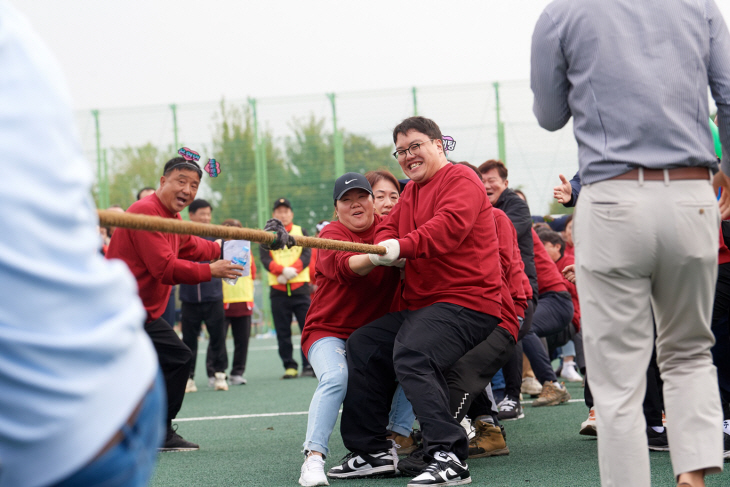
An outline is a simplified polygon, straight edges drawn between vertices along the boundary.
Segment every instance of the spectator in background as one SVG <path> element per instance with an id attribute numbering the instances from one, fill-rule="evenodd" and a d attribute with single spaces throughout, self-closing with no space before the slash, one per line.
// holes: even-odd
<path id="1" fill-rule="evenodd" d="M 518 189 L 514 189 L 513 192 L 519 197 L 527 204 L 528 203 L 527 200 L 526 196 L 522 190 Z"/>
<path id="2" fill-rule="evenodd" d="M 291 331 L 292 317 L 296 316 L 299 328 L 303 329 L 307 313 L 311 302 L 310 293 L 310 270 L 311 249 L 296 246 L 270 251 L 260 246 L 260 256 L 262 263 L 269 273 L 270 298 L 279 351 L 285 369 L 284 380 L 298 377 L 298 364 L 293 358 L 292 336 Z M 279 198 L 274 202 L 272 216 L 282 223 L 289 235 L 296 236 L 308 236 L 307 230 L 293 223 L 294 214 L 289 199 Z M 303 365 L 302 376 L 314 377 L 314 373 L 302 350 L 301 355 Z"/>
<path id="3" fill-rule="evenodd" d="M 250 272 L 248 276 L 239 277 L 235 285 L 231 285 L 225 282 L 222 283 L 223 300 L 225 313 L 225 321 L 223 334 L 225 346 L 225 339 L 229 325 L 232 333 L 234 344 L 234 352 L 231 369 L 228 381 L 232 385 L 245 385 L 247 381 L 244 376 L 251 329 L 251 319 L 254 307 L 254 281 L 256 277 L 256 268 L 252 253 L 249 257 L 250 263 Z M 209 376 L 216 374 L 214 361 L 215 353 L 212 349 L 212 340 L 208 347 L 206 365 Z M 221 225 L 242 228 L 240 221 L 235 219 L 226 219 Z M 226 350 L 224 345 L 223 350 L 227 358 Z"/>
<path id="4" fill-rule="evenodd" d="M 570 339 L 562 348 L 563 360 L 559 376 L 571 382 L 582 382 L 583 378 L 577 371 L 585 368 L 582 343 L 582 337 L 580 333 L 580 310 L 576 286 L 564 277 L 564 282 L 571 296 L 574 312 L 568 332 Z M 566 267 L 574 264 L 574 258 L 564 251 L 565 243 L 561 236 L 558 232 L 546 229 L 536 232 L 560 274 Z M 548 339 L 549 349 L 551 344 Z M 578 363 L 576 363 L 576 357 L 578 357 Z"/>
<path id="5" fill-rule="evenodd" d="M 389 214 L 398 201 L 400 196 L 400 184 L 393 174 L 386 170 L 380 170 L 376 171 L 368 171 L 365 175 L 372 188 L 375 201 L 375 209 L 379 214 L 384 216 Z"/>
<path id="6" fill-rule="evenodd" d="M 225 371 L 228 365 L 225 343 L 225 318 L 223 302 L 222 280 L 214 277 L 210 281 L 198 283 L 194 285 L 180 284 L 180 299 L 182 303 L 182 314 L 181 318 L 183 341 L 192 352 L 192 363 L 188 381 L 186 385 L 186 392 L 197 392 L 197 387 L 194 379 L 197 360 L 198 341 L 201 333 L 202 322 L 205 322 L 209 337 L 208 357 L 206 361 L 211 363 L 211 368 L 208 372 L 209 385 L 217 391 L 228 391 Z M 189 205 L 189 217 L 192 222 L 209 224 L 212 218 L 212 207 L 206 200 L 196 199 Z M 212 237 L 204 237 L 205 240 L 214 241 Z M 204 261 L 201 265 L 209 263 Z"/>
<path id="7" fill-rule="evenodd" d="M 137 200 L 139 200 L 152 194 L 155 192 L 155 189 L 151 187 L 146 187 L 142 189 L 137 193 Z"/>

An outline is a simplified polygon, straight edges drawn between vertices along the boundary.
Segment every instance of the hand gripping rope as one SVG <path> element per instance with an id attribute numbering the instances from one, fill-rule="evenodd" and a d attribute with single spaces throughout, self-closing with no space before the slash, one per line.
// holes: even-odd
<path id="1" fill-rule="evenodd" d="M 160 217 L 130 213 L 122 213 L 103 210 L 98 210 L 100 225 L 158 232 L 212 237 L 225 239 L 248 240 L 252 242 L 267 244 L 273 243 L 276 238 L 274 233 L 261 230 L 200 223 Z M 387 251 L 385 247 L 381 246 L 303 236 L 292 236 L 295 240 L 297 246 L 330 250 L 384 255 Z"/>

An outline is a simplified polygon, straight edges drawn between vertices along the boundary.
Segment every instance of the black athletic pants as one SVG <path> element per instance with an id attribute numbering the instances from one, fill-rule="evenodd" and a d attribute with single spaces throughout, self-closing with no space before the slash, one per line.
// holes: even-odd
<path id="1" fill-rule="evenodd" d="M 712 349 L 713 361 L 717 369 L 721 398 L 723 407 L 724 419 L 730 419 L 730 301 L 730 263 L 719 265 L 712 319 L 712 329 L 716 342 Z"/>
<path id="2" fill-rule="evenodd" d="M 180 339 L 171 326 L 164 319 L 160 318 L 144 325 L 145 330 L 151 339 L 157 353 L 159 363 L 166 385 L 168 411 L 167 413 L 168 425 L 175 418 L 181 407 L 185 393 L 185 389 L 193 358 L 191 351 Z"/>
<path id="3" fill-rule="evenodd" d="M 229 317 L 225 317 L 224 336 L 226 336 L 228 327 L 230 325 L 234 343 L 234 352 L 230 374 L 236 376 L 242 376 L 245 372 L 251 327 L 251 316 Z M 215 372 L 212 360 L 213 355 L 209 343 L 206 365 L 208 375 L 212 376 Z M 227 352 L 226 354 L 226 362 L 227 360 Z"/>
<path id="4" fill-rule="evenodd" d="M 430 462 L 437 451 L 454 452 L 461 461 L 468 457 L 468 440 L 464 430 L 456 420 L 450 410 L 448 386 L 443 373 L 477 345 L 485 340 L 500 322 L 499 318 L 448 303 L 437 303 L 419 310 L 391 313 L 355 331 L 346 342 L 348 370 L 348 387 L 343 406 L 341 429 L 344 444 L 351 451 L 358 453 L 373 453 L 388 449 L 391 444 L 386 438 L 389 412 L 398 380 L 412 405 L 422 429 L 425 460 Z"/>
<path id="5" fill-rule="evenodd" d="M 189 348 L 193 354 L 190 378 L 194 377 L 197 358 L 198 341 L 201 331 L 202 323 L 205 322 L 209 337 L 209 351 L 208 358 L 211 362 L 211 371 L 208 371 L 208 377 L 213 377 L 215 372 L 224 372 L 227 368 L 228 363 L 225 342 L 224 314 L 223 301 L 216 301 L 196 303 L 182 302 L 182 317 L 181 317 L 183 341 Z M 213 356 L 209 355 L 212 350 Z"/>
<path id="6" fill-rule="evenodd" d="M 536 377 L 541 384 L 547 381 L 557 382 L 557 377 L 552 367 L 548 352 L 540 339 L 564 332 L 571 322 L 573 315 L 573 306 L 571 297 L 568 292 L 551 292 L 541 293 L 533 317 L 531 331 L 525 335 L 522 341 L 523 350 L 530 362 Z M 516 387 L 521 387 L 521 378 Z"/>
<path id="7" fill-rule="evenodd" d="M 282 292 L 277 292 L 275 295 L 272 291 L 271 298 L 272 315 L 276 332 L 279 352 L 281 358 L 285 369 L 291 368 L 298 369 L 298 364 L 293 358 L 293 349 L 291 337 L 291 326 L 293 316 L 296 316 L 299 328 L 302 330 L 304 326 L 307 313 L 311 303 L 310 294 L 295 294 L 288 296 Z M 303 367 L 310 366 L 302 351 L 301 355 Z"/>
<path id="8" fill-rule="evenodd" d="M 523 368 L 523 355 L 522 338 L 531 331 L 533 318 L 537 304 L 536 300 L 528 301 L 528 307 L 525 313 L 525 318 L 518 334 L 518 341 L 514 348 L 513 352 L 503 367 L 503 372 L 505 383 L 505 395 L 514 398 L 519 398 L 521 388 Z"/>
<path id="9" fill-rule="evenodd" d="M 494 375 L 507 361 L 512 355 L 515 345 L 514 337 L 505 329 L 498 326 L 488 337 L 465 355 L 453 366 L 446 371 L 445 376 L 449 387 L 450 403 L 450 410 L 457 422 L 461 421 L 470 409 L 472 403 L 480 394 L 485 393 L 485 388 L 491 381 Z"/>

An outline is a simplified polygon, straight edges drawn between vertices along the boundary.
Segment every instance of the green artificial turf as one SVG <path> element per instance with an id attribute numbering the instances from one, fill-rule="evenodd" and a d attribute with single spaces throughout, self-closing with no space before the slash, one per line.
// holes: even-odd
<path id="1" fill-rule="evenodd" d="M 284 370 L 277 353 L 275 339 L 251 339 L 246 373 L 248 385 L 232 386 L 228 392 L 216 392 L 208 388 L 204 365 L 204 354 L 199 354 L 196 370 L 196 382 L 199 392 L 187 394 L 178 418 L 179 433 L 187 439 L 200 444 L 199 452 L 160 453 L 158 468 L 150 485 L 157 486 L 297 486 L 300 468 L 304 458 L 301 452 L 305 435 L 309 403 L 318 381 L 313 378 L 281 379 Z M 580 424 L 587 416 L 587 409 L 581 400 L 556 407 L 538 408 L 525 405 L 525 419 L 505 422 L 509 456 L 474 459 L 469 462 L 473 485 L 506 486 L 600 486 L 595 439 L 578 435 Z M 650 456 L 652 469 L 652 486 L 675 486 L 668 452 L 652 452 Z M 410 478 L 398 477 L 386 479 L 356 480 L 330 480 L 332 487 L 368 486 L 375 487 L 405 486 Z M 339 421 L 330 440 L 331 453 L 327 460 L 326 468 L 332 467 L 347 453 L 340 438 Z M 298 412 L 305 414 L 229 419 L 198 419 L 188 422 L 183 419 Z M 730 473 L 707 477 L 707 486 L 730 486 Z M 583 391 L 581 385 L 570 383 L 568 387 L 573 399 L 583 399 Z M 205 350 L 207 343 L 201 342 L 200 350 Z M 295 349 L 295 359 L 299 360 L 299 351 Z M 227 343 L 232 353 L 231 340 Z"/>

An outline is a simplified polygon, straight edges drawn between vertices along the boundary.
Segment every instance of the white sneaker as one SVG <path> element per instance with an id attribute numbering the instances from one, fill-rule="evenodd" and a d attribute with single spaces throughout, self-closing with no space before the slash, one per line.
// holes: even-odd
<path id="1" fill-rule="evenodd" d="M 230 385 L 243 385 L 247 384 L 247 380 L 241 375 L 233 375 L 229 376 L 229 381 Z"/>
<path id="2" fill-rule="evenodd" d="M 521 393 L 529 395 L 534 397 L 539 396 L 542 392 L 542 385 L 536 378 L 532 377 L 527 377 L 522 380 L 521 389 Z"/>
<path id="3" fill-rule="evenodd" d="M 226 374 L 223 372 L 216 372 L 214 380 L 214 389 L 217 391 L 228 391 L 228 384 L 226 380 Z"/>
<path id="4" fill-rule="evenodd" d="M 589 413 L 588 419 L 581 424 L 581 428 L 579 432 L 580 435 L 591 436 L 597 436 L 596 416 L 594 407 L 591 407 Z"/>
<path id="5" fill-rule="evenodd" d="M 301 468 L 301 474 L 299 480 L 299 484 L 304 487 L 313 486 L 328 486 L 329 484 L 324 471 L 325 460 L 321 456 L 313 454 L 306 458 L 304 463 Z"/>
<path id="6" fill-rule="evenodd" d="M 473 428 L 472 423 L 469 418 L 465 416 L 462 420 L 460 424 L 465 430 L 467 434 L 469 440 L 471 440 L 476 434 L 474 427 Z"/>
<path id="7" fill-rule="evenodd" d="M 564 362 L 560 375 L 560 377 L 570 382 L 583 382 L 583 377 L 578 373 L 576 364 L 573 360 L 569 362 Z"/>
<path id="8" fill-rule="evenodd" d="M 185 393 L 196 392 L 198 391 L 194 380 L 195 379 L 189 378 L 186 385 Z"/>

